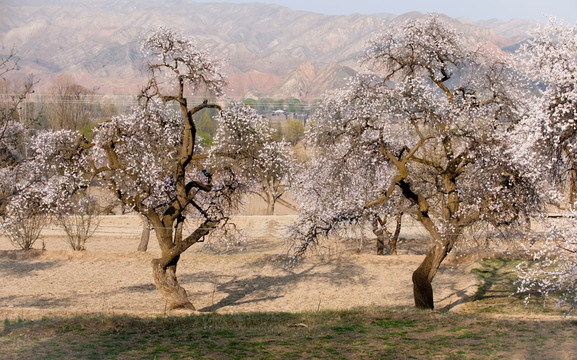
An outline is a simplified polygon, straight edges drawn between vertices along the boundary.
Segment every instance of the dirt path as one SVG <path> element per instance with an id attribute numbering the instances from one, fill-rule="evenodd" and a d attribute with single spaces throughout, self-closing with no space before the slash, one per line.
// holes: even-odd
<path id="1" fill-rule="evenodd" d="M 372 256 L 373 243 L 366 244 L 359 255 L 355 252 L 362 246 L 357 242 L 336 241 L 327 245 L 324 256 L 312 256 L 296 268 L 287 269 L 284 262 L 276 259 L 287 250 L 281 236 L 287 223 L 293 220 L 293 216 L 246 216 L 235 219 L 238 226 L 245 231 L 248 240 L 240 246 L 231 249 L 225 254 L 216 254 L 205 245 L 199 245 L 185 253 L 181 259 L 178 271 L 180 282 L 187 290 L 192 301 L 200 311 L 233 312 L 291 312 L 324 309 L 344 309 L 367 306 L 400 307 L 412 306 L 411 274 L 421 261 L 424 255 L 408 254 L 420 251 L 401 245 L 401 256 Z M 159 253 L 153 234 L 148 254 L 135 252 L 140 234 L 140 222 L 137 216 L 104 217 L 97 235 L 87 244 L 87 251 L 75 252 L 68 249 L 58 229 L 47 229 L 44 240 L 47 251 L 35 251 L 25 254 L 15 250 L 5 238 L 0 238 L 0 317 L 34 317 L 52 314 L 108 313 L 153 316 L 164 313 L 164 302 L 152 282 L 150 260 Z M 451 307 L 476 291 L 476 280 L 467 265 L 443 265 L 433 284 L 437 308 Z"/>

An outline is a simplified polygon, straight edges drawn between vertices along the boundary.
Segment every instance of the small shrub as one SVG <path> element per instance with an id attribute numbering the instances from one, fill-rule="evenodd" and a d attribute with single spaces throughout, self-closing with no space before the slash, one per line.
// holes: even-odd
<path id="1" fill-rule="evenodd" d="M 2 230 L 12 244 L 14 246 L 23 250 L 30 250 L 35 243 L 40 237 L 42 229 L 47 225 L 47 219 L 45 215 L 37 213 L 31 213 L 14 209 L 5 216 L 2 226 Z"/>
<path id="2" fill-rule="evenodd" d="M 99 226 L 100 220 L 98 217 L 99 212 L 97 200 L 89 195 L 81 198 L 75 202 L 69 214 L 65 214 L 57 218 L 58 223 L 64 230 L 66 234 L 66 241 L 72 249 L 78 251 L 85 250 L 85 245 L 88 239 L 92 236 Z"/>

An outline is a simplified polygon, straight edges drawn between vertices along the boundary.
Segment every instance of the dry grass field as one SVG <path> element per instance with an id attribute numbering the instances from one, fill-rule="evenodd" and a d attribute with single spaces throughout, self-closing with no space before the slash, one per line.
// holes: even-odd
<path id="1" fill-rule="evenodd" d="M 152 282 L 150 260 L 160 253 L 152 233 L 148 253 L 136 253 L 141 230 L 140 219 L 134 215 L 101 216 L 101 225 L 85 251 L 69 251 L 61 230 L 52 226 L 45 230 L 36 250 L 25 252 L 15 250 L 6 238 L 0 238 L 0 316 L 0 359 L 335 359 L 577 359 L 577 320 L 537 304 L 526 308 L 520 296 L 512 296 L 515 262 L 497 259 L 481 261 L 448 259 L 434 281 L 436 311 L 418 311 L 413 309 L 411 274 L 421 261 L 427 248 L 427 237 L 410 221 L 404 225 L 398 256 L 376 256 L 372 240 L 333 239 L 294 268 L 288 268 L 284 259 L 287 249 L 282 236 L 286 226 L 294 220 L 295 215 L 257 216 L 236 216 L 233 221 L 244 234 L 244 241 L 228 248 L 215 239 L 196 245 L 184 254 L 179 264 L 179 279 L 199 311 L 195 313 L 165 312 L 163 300 Z"/>
<path id="2" fill-rule="evenodd" d="M 200 312 L 236 313 L 241 312 L 294 312 L 331 309 L 347 309 L 370 306 L 385 307 L 410 307 L 412 303 L 411 274 L 423 258 L 424 248 L 409 242 L 400 245 L 400 256 L 373 256 L 374 243 L 368 241 L 334 240 L 297 266 L 289 269 L 282 255 L 286 255 L 287 247 L 282 237 L 286 227 L 295 217 L 290 215 L 275 216 L 237 216 L 234 221 L 245 237 L 241 243 L 227 248 L 216 240 L 194 246 L 183 255 L 178 267 L 179 280 Z M 26 252 L 15 250 L 6 238 L 0 238 L 0 289 L 0 315 L 6 317 L 32 317 L 50 314 L 128 314 L 142 316 L 155 316 L 164 313 L 164 303 L 152 280 L 150 260 L 159 254 L 158 246 L 152 233 L 148 253 L 136 252 L 141 230 L 141 220 L 135 215 L 102 216 L 99 230 L 87 243 L 85 251 L 70 251 L 61 231 L 53 226 L 46 229 L 42 239 L 34 246 L 41 249 L 43 241 L 45 249 Z M 470 270 L 470 264 L 449 263 L 444 266 L 435 280 L 437 308 L 449 308 L 461 302 L 476 291 L 476 279 Z"/>

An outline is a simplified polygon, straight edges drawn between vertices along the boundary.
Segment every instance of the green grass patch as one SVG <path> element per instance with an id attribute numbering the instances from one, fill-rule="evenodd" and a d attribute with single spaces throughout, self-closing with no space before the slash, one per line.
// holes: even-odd
<path id="1" fill-rule="evenodd" d="M 122 317 L 89 316 L 72 318 L 51 318 L 33 321 L 5 321 L 0 339 L 0 350 L 3 359 L 156 359 L 242 359 L 246 358 L 263 359 L 382 359 L 413 358 L 417 359 L 436 358 L 444 359 L 505 358 L 538 358 L 541 353 L 553 358 L 576 350 L 577 322 L 564 320 L 542 322 L 492 319 L 482 315 L 444 313 L 406 309 L 389 310 L 369 308 L 349 311 L 330 311 L 290 314 L 246 314 L 224 315 L 215 314 L 149 319 Z"/>
<path id="2" fill-rule="evenodd" d="M 468 306 L 473 313 L 486 313 L 511 314 L 522 315 L 527 314 L 536 315 L 566 315 L 569 307 L 564 307 L 560 308 L 556 306 L 557 298 L 555 294 L 550 294 L 549 298 L 544 298 L 538 294 L 534 293 L 530 294 L 517 292 L 518 271 L 517 267 L 522 260 L 498 259 L 484 259 L 478 262 L 477 267 L 471 271 L 478 276 L 479 284 L 478 289 L 471 299 L 473 300 Z M 526 298 L 530 295 L 529 299 Z"/>

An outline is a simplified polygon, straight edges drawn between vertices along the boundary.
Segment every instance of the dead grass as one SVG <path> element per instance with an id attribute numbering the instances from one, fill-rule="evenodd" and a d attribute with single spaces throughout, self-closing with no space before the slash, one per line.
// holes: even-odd
<path id="1" fill-rule="evenodd" d="M 234 219 L 238 226 L 246 235 L 246 241 L 224 252 L 215 252 L 213 247 L 203 244 L 190 248 L 181 258 L 178 271 L 179 279 L 197 308 L 204 312 L 234 313 L 243 312 L 295 312 L 375 306 L 379 307 L 412 306 L 411 274 L 421 261 L 428 244 L 418 237 L 403 237 L 398 256 L 376 256 L 373 242 L 366 241 L 359 252 L 359 244 L 356 240 L 333 239 L 295 268 L 289 268 L 279 255 L 286 254 L 286 246 L 282 237 L 286 227 L 295 216 L 242 216 Z M 11 249 L 10 244 L 0 237 L 0 287 L 4 290 L 0 296 L 0 315 L 11 318 L 37 318 L 45 314 L 124 314 L 158 316 L 164 313 L 164 303 L 152 281 L 150 260 L 159 255 L 158 246 L 152 237 L 148 253 L 139 253 L 135 251 L 139 241 L 140 221 L 137 216 L 114 216 L 103 218 L 95 237 L 87 243 L 87 251 L 71 251 L 62 239 L 63 234 L 53 227 L 44 232 L 46 251 L 36 250 L 26 253 Z M 449 263 L 440 270 L 435 280 L 435 288 L 438 308 L 450 308 L 462 302 L 476 291 L 476 278 L 469 272 L 470 263 Z"/>
<path id="2" fill-rule="evenodd" d="M 397 256 L 376 256 L 371 242 L 364 242 L 359 253 L 359 241 L 336 239 L 325 244 L 322 252 L 308 259 L 297 268 L 289 269 L 273 259 L 284 252 L 283 227 L 293 219 L 289 216 L 246 216 L 235 219 L 247 235 L 247 243 L 220 256 L 208 247 L 199 246 L 185 253 L 179 265 L 179 278 L 201 312 L 193 314 L 165 313 L 160 295 L 153 285 L 149 262 L 159 251 L 153 241 L 149 253 L 135 253 L 140 231 L 139 219 L 128 215 L 104 218 L 104 228 L 87 246 L 88 250 L 79 252 L 68 250 L 55 229 L 44 234 L 48 251 L 14 251 L 0 238 L 0 315 L 5 319 L 0 328 L 0 359 L 191 359 L 371 359 L 542 359 L 577 359 L 577 320 L 563 316 L 563 311 L 538 301 L 525 306 L 521 295 L 514 295 L 514 260 L 493 259 L 474 262 L 472 256 L 456 259 L 444 265 L 434 281 L 437 312 L 412 310 L 411 272 L 418 266 L 428 245 L 418 231 L 405 229 Z"/>

